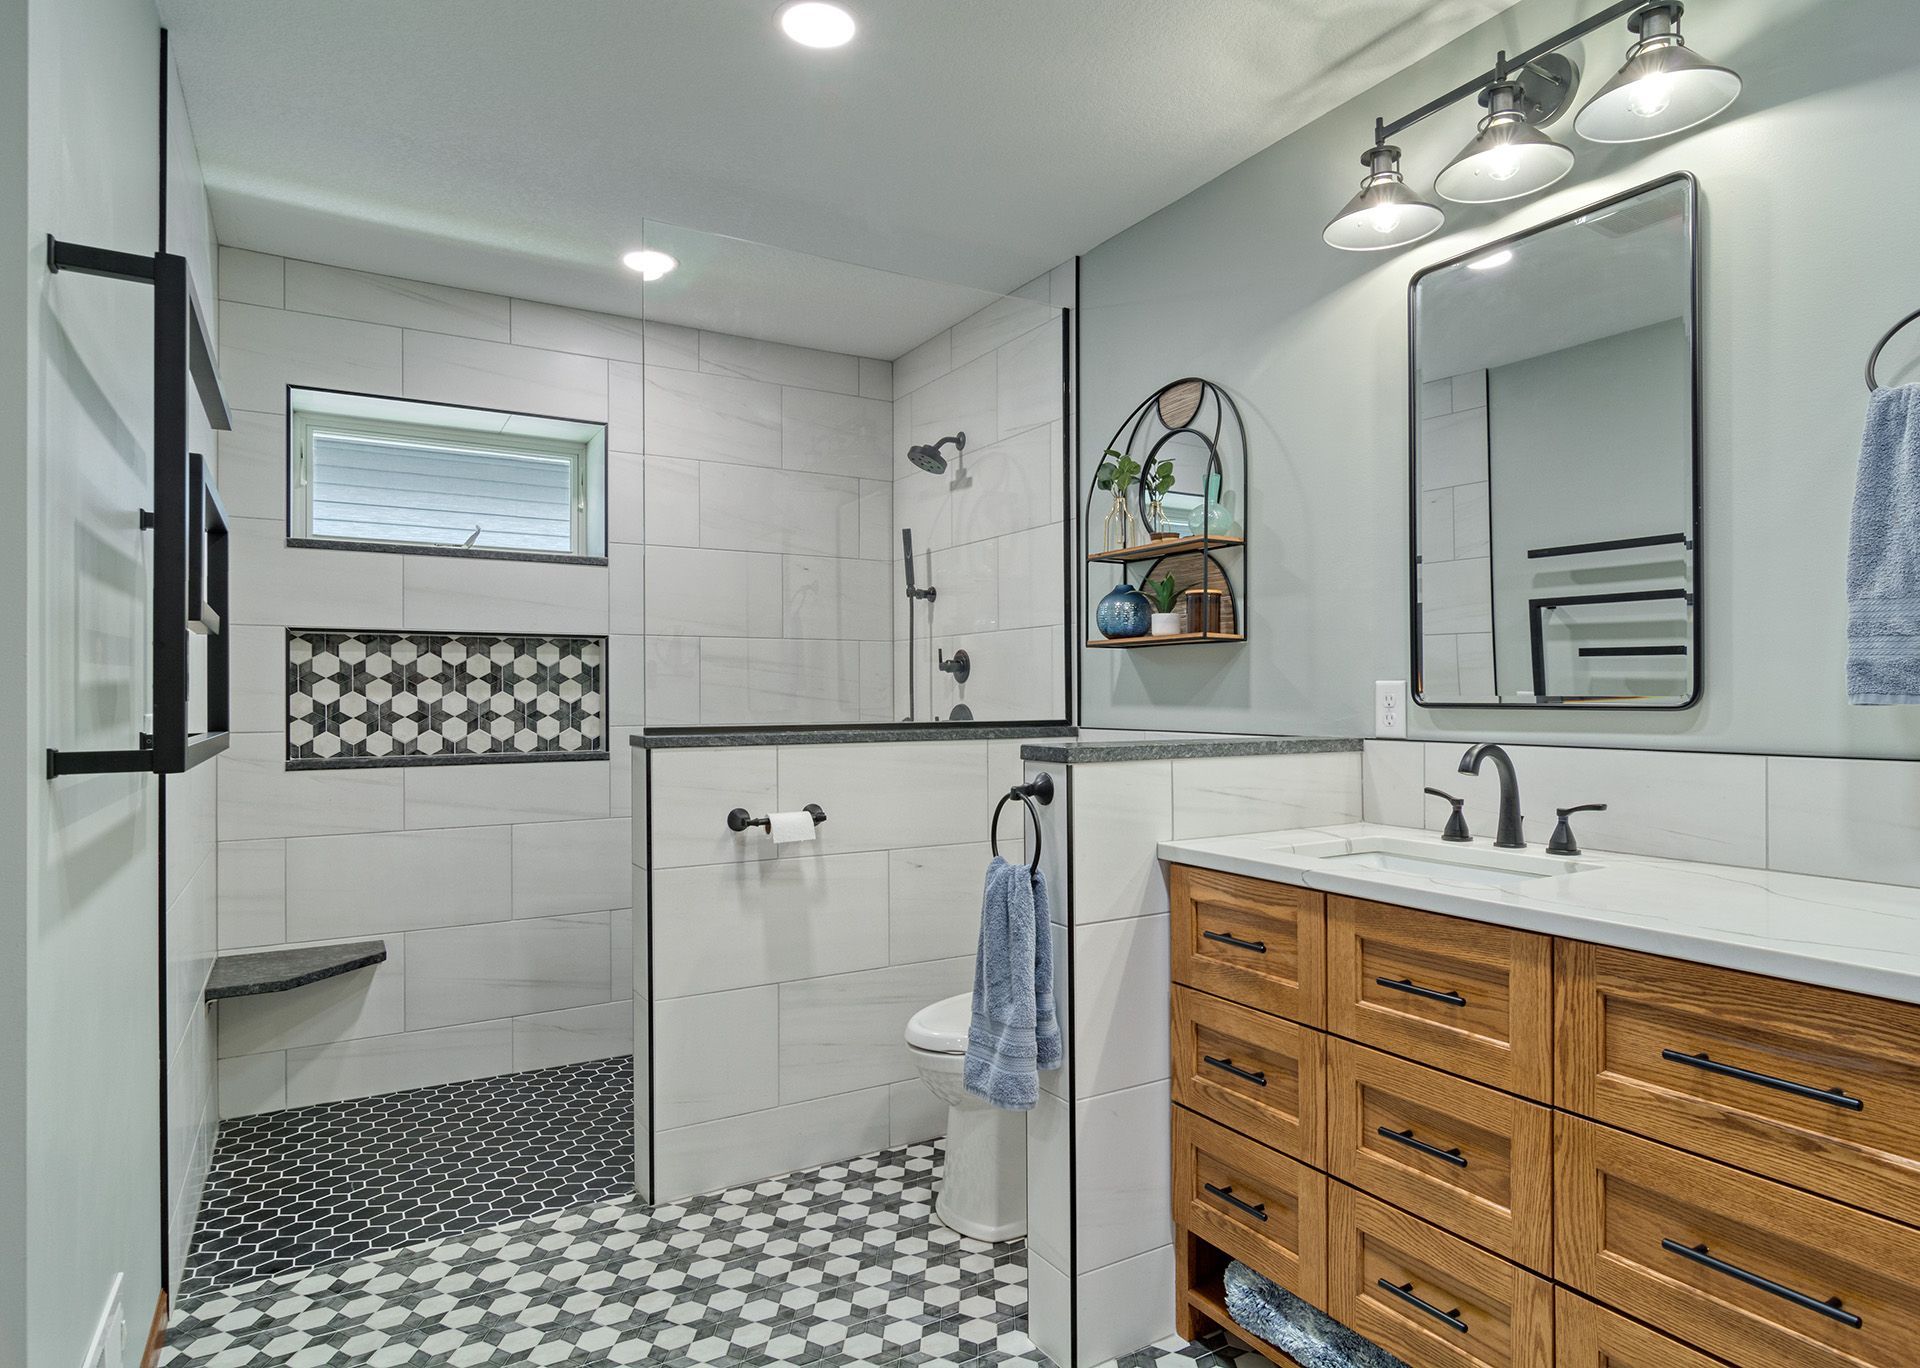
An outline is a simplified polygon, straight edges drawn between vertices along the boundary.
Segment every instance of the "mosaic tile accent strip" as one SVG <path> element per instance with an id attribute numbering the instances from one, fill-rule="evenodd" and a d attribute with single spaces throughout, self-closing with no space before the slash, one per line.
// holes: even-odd
<path id="1" fill-rule="evenodd" d="M 629 1197 L 180 1300 L 162 1364 L 211 1368 L 324 1365 L 601 1368 L 605 1365 L 887 1365 L 892 1368 L 1042 1368 L 1049 1363 L 1026 1336 L 1027 1258 L 1024 1244 L 983 1245 L 939 1225 L 931 1210 L 942 1157 L 937 1145 L 919 1145 L 821 1167 L 683 1202 L 651 1208 Z M 1124 1368 L 1231 1368 L 1238 1360 L 1227 1350 L 1170 1340 L 1117 1361 Z"/>
<path id="2" fill-rule="evenodd" d="M 632 1192 L 632 1056 L 607 1059 L 227 1120 L 220 1128 L 188 1265 L 178 1290 L 183 1295 L 376 1253 L 541 1212 L 551 1212 Z"/>
<path id="3" fill-rule="evenodd" d="M 287 638 L 287 755 L 289 768 L 490 760 L 579 759 L 605 757 L 605 638 L 350 632 L 290 629 Z"/>

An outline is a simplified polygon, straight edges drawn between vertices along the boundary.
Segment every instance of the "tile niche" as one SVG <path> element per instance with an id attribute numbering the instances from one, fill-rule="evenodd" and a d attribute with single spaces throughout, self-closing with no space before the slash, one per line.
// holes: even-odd
<path id="1" fill-rule="evenodd" d="M 286 638 L 287 721 L 286 750 L 288 769 L 495 761 L 597 759 L 607 757 L 605 702 L 606 640 L 600 637 L 390 633 L 289 629 Z"/>

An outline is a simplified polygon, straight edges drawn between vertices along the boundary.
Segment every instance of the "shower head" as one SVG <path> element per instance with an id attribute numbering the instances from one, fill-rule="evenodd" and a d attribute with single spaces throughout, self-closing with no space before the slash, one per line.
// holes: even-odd
<path id="1" fill-rule="evenodd" d="M 943 438 L 931 445 L 917 445 L 910 447 L 907 455 L 911 463 L 919 469 L 932 474 L 941 474 L 947 470 L 949 462 L 941 453 L 940 448 L 950 444 L 954 446 L 957 454 L 965 451 L 966 435 L 962 432 L 952 436 Z"/>

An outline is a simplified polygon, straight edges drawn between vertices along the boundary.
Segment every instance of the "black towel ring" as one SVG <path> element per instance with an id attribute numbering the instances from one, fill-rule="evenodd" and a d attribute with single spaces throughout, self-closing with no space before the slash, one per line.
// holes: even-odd
<path id="1" fill-rule="evenodd" d="M 1878 360 L 1884 348 L 1893 337 L 1910 324 L 1920 320 L 1920 310 L 1916 310 L 1902 318 L 1885 333 L 1873 349 L 1868 360 L 1865 373 L 1866 384 L 1870 393 L 1880 388 L 1875 375 Z"/>
<path id="2" fill-rule="evenodd" d="M 1014 786 L 1001 797 L 993 812 L 990 824 L 990 850 L 997 858 L 997 828 L 1000 815 L 1006 804 L 1015 799 L 1020 800 L 1033 820 L 1035 837 L 1032 859 L 1029 868 L 1030 874 L 1037 874 L 1042 848 L 1042 829 L 1038 813 L 1034 806 L 1035 799 L 1042 805 L 1050 804 L 1054 794 L 1054 786 L 1050 775 L 1042 771 L 1032 782 Z"/>

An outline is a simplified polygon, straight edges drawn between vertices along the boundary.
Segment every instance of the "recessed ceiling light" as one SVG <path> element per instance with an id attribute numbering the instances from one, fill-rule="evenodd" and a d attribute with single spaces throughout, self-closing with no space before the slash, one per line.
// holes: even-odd
<path id="1" fill-rule="evenodd" d="M 1471 269 L 1484 271 L 1498 268 L 1507 264 L 1513 260 L 1514 252 L 1510 249 L 1503 249 L 1471 260 L 1465 264 Z"/>
<path id="2" fill-rule="evenodd" d="M 643 249 L 626 253 L 622 258 L 623 265 L 640 274 L 645 282 L 657 281 L 675 269 L 679 263 L 667 253 L 652 249 Z"/>
<path id="3" fill-rule="evenodd" d="M 812 48 L 837 48 L 850 42 L 856 32 L 856 24 L 850 13 L 840 6 L 820 0 L 796 0 L 780 9 L 779 21 L 783 30 L 793 41 Z"/>

